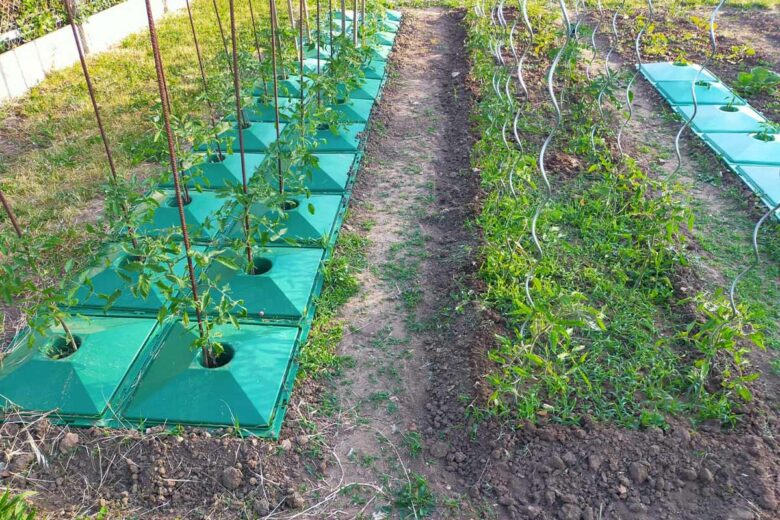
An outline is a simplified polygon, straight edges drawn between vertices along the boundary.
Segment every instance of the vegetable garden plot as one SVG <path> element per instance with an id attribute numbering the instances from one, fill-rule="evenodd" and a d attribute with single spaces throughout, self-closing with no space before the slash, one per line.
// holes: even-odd
<path id="1" fill-rule="evenodd" d="M 206 139 L 196 139 L 195 152 L 185 152 L 189 166 L 182 172 L 171 124 L 171 107 L 162 60 L 155 53 L 162 113 L 162 133 L 169 145 L 170 170 L 159 179 L 158 187 L 138 197 L 115 184 L 118 232 L 94 266 L 77 276 L 58 316 L 65 335 L 55 323 L 38 332 L 26 331 L 16 339 L 0 373 L 6 410 L 55 411 L 61 421 L 79 425 L 99 424 L 120 427 L 141 423 L 236 426 L 259 435 L 277 436 L 296 373 L 298 351 L 307 336 L 322 283 L 322 264 L 332 254 L 361 157 L 367 122 L 384 81 L 385 63 L 393 33 L 374 38 L 378 27 L 397 30 L 397 17 L 385 24 L 385 14 L 371 13 L 349 25 L 344 37 L 333 36 L 326 52 L 291 59 L 292 46 L 273 48 L 272 57 L 259 63 L 264 69 L 251 71 L 255 79 L 247 82 L 253 105 L 242 108 L 241 79 L 233 73 L 233 85 L 226 84 L 225 107 L 235 100 L 236 110 L 205 126 Z M 332 89 L 316 85 L 315 79 L 341 60 L 353 60 L 332 80 Z M 316 41 L 300 32 L 299 46 L 319 47 L 322 27 Z M 21 384 L 31 378 L 48 381 L 46 389 Z M 237 60 L 236 43 L 224 56 Z M 151 24 L 152 48 L 159 47 Z M 110 143 L 104 140 L 113 172 Z M 84 318 L 71 318 L 67 312 L 84 314 Z M 217 103 L 207 100 L 212 115 Z M 372 77 L 363 79 L 360 66 Z M 267 82 L 263 77 L 286 78 Z M 94 107 L 100 125 L 98 104 Z"/>

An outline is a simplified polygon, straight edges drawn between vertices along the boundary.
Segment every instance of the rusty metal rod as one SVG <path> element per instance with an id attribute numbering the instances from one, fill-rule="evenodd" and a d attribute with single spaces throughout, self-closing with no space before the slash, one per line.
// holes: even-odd
<path id="1" fill-rule="evenodd" d="M 234 0 L 229 0 L 230 25 L 233 69 L 233 84 L 234 88 L 237 124 L 243 191 L 245 195 L 248 193 L 248 187 L 245 156 L 245 149 L 243 133 L 244 124 L 242 114 L 240 78 L 240 74 L 238 62 L 236 30 Z M 253 268 L 251 239 L 249 225 L 249 207 L 245 205 L 244 209 L 244 227 L 246 247 L 246 252 L 249 269 Z"/>
<path id="2" fill-rule="evenodd" d="M 278 146 L 280 135 L 280 127 L 279 104 L 278 84 L 276 54 L 276 47 L 277 43 L 276 38 L 278 34 L 276 23 L 276 5 L 275 0 L 269 0 L 269 8 L 272 15 L 271 31 L 272 59 L 273 92 L 274 100 L 275 124 L 276 137 Z M 276 155 L 277 153 L 277 170 L 279 191 L 280 195 L 284 193 L 284 178 L 282 170 L 281 157 L 281 152 L 277 146 Z"/>
<path id="3" fill-rule="evenodd" d="M 217 131 L 217 125 L 218 123 L 213 105 L 209 97 L 208 81 L 206 75 L 201 52 L 189 0 L 185 0 L 195 49 L 197 57 L 200 74 L 210 118 L 214 132 L 216 146 L 219 159 L 223 160 L 223 155 Z"/>
<path id="4" fill-rule="evenodd" d="M 178 172 L 178 164 L 168 108 L 168 91 L 165 85 L 164 67 L 161 54 L 150 0 L 145 0 L 150 38 L 155 64 L 158 87 L 163 113 L 163 119 L 174 182 L 174 186 L 187 262 L 188 271 L 195 308 L 197 321 L 200 337 L 204 338 L 206 334 L 200 304 L 187 225 L 184 210 L 184 205 Z M 212 366 L 211 356 L 206 344 L 201 347 L 204 363 L 208 366 Z"/>
<path id="5" fill-rule="evenodd" d="M 87 65 L 84 52 L 74 19 L 72 0 L 63 0 L 68 22 L 71 28 L 88 92 L 99 131 L 106 155 L 110 171 L 112 184 L 116 187 L 119 183 L 117 174 L 115 164 L 103 123 L 91 78 Z M 128 226 L 128 234 L 134 247 L 138 249 L 138 242 L 133 227 L 129 225 L 130 219 L 130 211 L 125 200 L 121 201 L 121 208 Z"/>
<path id="6" fill-rule="evenodd" d="M 258 31 L 253 7 L 252 0 L 248 0 L 248 4 L 250 13 L 250 17 L 253 31 L 254 40 L 257 56 L 258 62 L 260 66 L 260 80 L 263 86 L 263 92 L 267 97 L 268 91 L 267 86 L 262 69 L 262 56 L 261 54 L 258 36 Z"/>

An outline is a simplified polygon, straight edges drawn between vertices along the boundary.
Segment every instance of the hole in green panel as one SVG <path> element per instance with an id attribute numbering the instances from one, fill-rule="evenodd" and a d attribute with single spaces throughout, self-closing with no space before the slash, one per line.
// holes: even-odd
<path id="1" fill-rule="evenodd" d="M 732 112 L 730 113 L 736 112 L 740 109 L 732 105 L 726 105 L 724 106 L 719 107 L 720 110 L 726 112 Z"/>
<path id="2" fill-rule="evenodd" d="M 78 336 L 73 336 L 73 344 L 68 340 L 66 336 L 62 335 L 56 337 L 52 342 L 48 344 L 44 351 L 45 355 L 51 359 L 56 360 L 67 358 L 76 352 L 82 343 L 82 339 Z"/>
<path id="3" fill-rule="evenodd" d="M 775 140 L 775 136 L 773 134 L 765 133 L 757 133 L 752 135 L 753 138 L 760 141 L 767 142 L 772 142 Z"/>
<path id="4" fill-rule="evenodd" d="M 223 350 L 215 357 L 213 366 L 208 366 L 205 362 L 202 351 L 199 351 L 197 357 L 199 364 L 203 367 L 209 369 L 219 368 L 225 366 L 233 359 L 235 352 L 234 348 L 229 344 L 222 344 Z"/>
<path id="5" fill-rule="evenodd" d="M 250 274 L 255 275 L 260 275 L 270 271 L 273 265 L 270 259 L 263 257 L 254 257 L 253 262 L 253 266 L 252 270 Z"/>
<path id="6" fill-rule="evenodd" d="M 286 211 L 289 211 L 295 209 L 299 207 L 299 202 L 294 199 L 290 199 L 285 201 L 282 205 L 282 209 Z"/>
<path id="7" fill-rule="evenodd" d="M 178 207 L 178 202 L 176 196 L 167 197 L 166 204 L 169 207 Z M 182 195 L 182 203 L 184 206 L 189 205 L 192 201 L 192 196 L 189 197 Z"/>
<path id="8" fill-rule="evenodd" d="M 711 86 L 711 83 L 707 81 L 701 80 L 695 82 L 696 86 L 708 88 Z"/>

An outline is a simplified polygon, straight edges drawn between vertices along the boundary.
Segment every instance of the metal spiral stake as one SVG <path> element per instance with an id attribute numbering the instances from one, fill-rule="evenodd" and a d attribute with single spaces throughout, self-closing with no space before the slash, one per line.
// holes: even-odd
<path id="1" fill-rule="evenodd" d="M 773 215 L 780 212 L 780 202 L 764 213 L 754 226 L 752 238 L 753 261 L 734 278 L 730 286 L 729 293 L 729 299 L 732 312 L 732 317 L 736 317 L 739 313 L 736 303 L 735 293 L 738 284 L 742 278 L 761 263 L 758 241 L 758 236 L 761 228 L 766 220 Z"/>
<path id="2" fill-rule="evenodd" d="M 625 5 L 626 0 L 622 0 L 621 4 L 615 11 L 611 19 L 611 34 L 609 37 L 609 47 L 605 56 L 604 70 L 606 78 L 597 97 L 597 105 L 599 112 L 601 121 L 599 126 L 606 121 L 606 114 L 603 105 L 603 99 L 607 89 L 611 87 L 614 78 L 610 64 L 610 60 L 611 56 L 615 50 L 619 37 L 617 26 L 617 18 Z M 591 141 L 595 150 L 595 133 L 597 129 L 597 125 L 593 125 L 591 132 Z"/>
<path id="3" fill-rule="evenodd" d="M 601 0 L 597 0 L 597 5 L 598 17 L 597 22 L 591 34 L 590 42 L 593 50 L 591 58 L 586 68 L 586 76 L 589 81 L 594 81 L 590 71 L 592 66 L 599 55 L 599 47 L 596 40 L 601 24 L 601 19 L 603 16 L 603 9 Z M 597 124 L 594 122 L 591 127 L 590 138 L 591 150 L 592 154 L 596 154 L 595 134 L 597 129 Z M 596 104 L 599 115 L 599 120 L 603 122 L 604 116 L 603 109 L 601 105 L 601 90 L 600 88 L 599 96 L 596 100 Z"/>
<path id="4" fill-rule="evenodd" d="M 591 74 L 591 69 L 598 55 L 599 51 L 596 40 L 601 24 L 601 18 L 603 15 L 603 9 L 601 0 L 597 0 L 597 6 L 598 18 L 591 34 L 590 41 L 592 52 L 591 58 L 586 67 L 586 77 L 589 81 L 593 81 Z"/>
<path id="5" fill-rule="evenodd" d="M 693 109 L 690 117 L 685 119 L 675 137 L 675 152 L 677 160 L 677 164 L 675 169 L 670 176 L 670 179 L 674 179 L 680 171 L 682 167 L 682 156 L 680 146 L 681 137 L 685 131 L 691 124 L 698 112 L 698 102 L 696 94 L 696 87 L 702 72 L 706 67 L 714 58 L 717 51 L 717 44 L 715 36 L 715 21 L 719 11 L 724 4 L 726 0 L 721 0 L 711 13 L 709 24 L 709 34 L 711 49 L 710 53 L 703 64 L 700 67 L 691 83 L 691 90 Z"/>
<path id="6" fill-rule="evenodd" d="M 74 19 L 73 8 L 71 0 L 63 0 L 68 22 L 71 28 L 77 50 L 79 57 L 82 70 L 95 117 L 106 155 L 109 167 L 111 184 L 116 188 L 119 183 L 118 177 L 113 156 L 105 130 L 89 72 L 83 50 Z M 128 235 L 134 248 L 138 248 L 139 245 L 132 226 L 128 226 Z M 126 221 L 130 222 L 130 211 L 125 200 L 121 201 L 121 210 Z M 4 200 L 3 204 L 12 220 L 15 228 L 19 232 L 18 225 L 16 224 L 9 207 Z"/>
<path id="7" fill-rule="evenodd" d="M 572 29 L 571 28 L 573 38 L 575 42 L 579 40 L 579 29 L 582 22 L 581 11 L 580 9 L 583 4 L 583 0 L 576 0 L 575 5 L 575 14 L 574 14 L 576 21 Z"/>
<path id="8" fill-rule="evenodd" d="M 192 257 L 192 253 L 184 210 L 184 202 L 178 172 L 178 164 L 168 108 L 168 93 L 165 83 L 164 67 L 161 54 L 150 0 L 145 0 L 149 30 L 155 65 L 159 93 L 161 101 L 163 119 L 174 183 L 175 192 L 187 262 L 188 271 L 200 338 L 206 338 L 206 332 L 200 302 Z M 213 361 L 205 341 L 201 349 L 204 362 L 207 366 L 213 366 Z"/>
<path id="9" fill-rule="evenodd" d="M 635 39 L 635 50 L 637 61 L 636 70 L 626 85 L 625 95 L 628 111 L 628 115 L 619 129 L 617 137 L 617 145 L 622 158 L 625 154 L 622 145 L 622 136 L 623 132 L 633 117 L 633 93 L 631 89 L 639 74 L 643 64 L 640 49 L 642 36 L 646 29 L 652 22 L 654 15 L 652 0 L 648 0 L 648 4 L 649 12 L 647 20 L 639 30 Z"/>
<path id="10" fill-rule="evenodd" d="M 556 113 L 555 124 L 546 138 L 540 150 L 538 159 L 539 167 L 545 186 L 545 190 L 542 201 L 536 207 L 531 223 L 531 231 L 532 239 L 538 253 L 538 260 L 531 268 L 525 279 L 525 293 L 528 304 L 535 312 L 536 306 L 530 291 L 530 286 L 534 276 L 536 267 L 544 257 L 544 252 L 537 233 L 538 220 L 541 212 L 552 196 L 552 190 L 545 165 L 546 153 L 562 122 L 562 112 L 554 88 L 556 70 L 563 55 L 570 43 L 572 36 L 572 27 L 564 0 L 559 0 L 559 4 L 564 21 L 565 37 L 564 43 L 555 56 L 547 75 L 548 93 Z M 520 330 L 524 331 L 528 321 L 527 319 Z"/>
<path id="11" fill-rule="evenodd" d="M 520 115 L 524 107 L 530 100 L 529 90 L 524 79 L 523 71 L 526 58 L 534 43 L 535 34 L 528 15 L 528 8 L 527 4 L 528 0 L 522 0 L 520 4 L 522 17 L 528 36 L 527 43 L 517 62 L 516 67 L 517 78 L 523 92 L 523 103 L 519 104 L 513 120 L 513 134 L 518 147 L 522 151 L 523 147 L 519 136 L 518 123 Z M 517 159 L 511 166 L 509 178 L 509 186 L 512 197 L 517 198 L 517 194 L 514 185 L 515 168 L 517 163 Z"/>

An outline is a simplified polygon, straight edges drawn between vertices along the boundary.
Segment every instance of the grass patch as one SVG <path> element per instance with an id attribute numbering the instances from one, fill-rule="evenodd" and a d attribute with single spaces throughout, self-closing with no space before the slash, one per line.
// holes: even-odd
<path id="1" fill-rule="evenodd" d="M 49 234 L 58 238 L 58 246 L 41 252 L 40 260 L 58 269 L 70 257 L 80 266 L 92 259 L 98 245 L 87 225 L 94 222 L 101 211 L 108 168 L 80 66 L 76 65 L 54 72 L 25 96 L 0 106 L 0 183 L 14 208 L 22 225 L 34 233 Z M 158 91 L 148 31 L 127 37 L 114 49 L 88 57 L 88 64 L 119 175 L 126 180 L 136 177 L 148 178 L 163 170 L 159 164 L 166 157 L 164 139 L 157 133 L 154 120 L 158 113 Z M 186 11 L 166 16 L 158 22 L 157 28 L 175 113 L 179 117 L 192 116 L 207 122 L 206 105 L 199 96 L 202 87 Z M 207 0 L 195 0 L 192 7 L 197 32 L 209 78 L 217 77 L 223 62 L 217 59 L 223 49 L 212 3 Z M 241 51 L 253 52 L 248 4 L 239 2 L 235 6 Z M 224 26 L 228 18 L 228 0 L 217 0 Z M 267 21 L 267 4 L 256 2 L 262 20 Z"/>
<path id="2" fill-rule="evenodd" d="M 369 243 L 368 239 L 356 233 L 344 230 L 341 234 L 333 255 L 324 268 L 324 286 L 317 303 L 317 308 L 308 339 L 301 352 L 301 375 L 315 377 L 333 373 L 349 362 L 349 358 L 336 354 L 336 348 L 344 334 L 345 320 L 336 317 L 339 308 L 358 292 L 360 286 L 357 275 L 367 267 L 366 253 Z"/>

